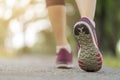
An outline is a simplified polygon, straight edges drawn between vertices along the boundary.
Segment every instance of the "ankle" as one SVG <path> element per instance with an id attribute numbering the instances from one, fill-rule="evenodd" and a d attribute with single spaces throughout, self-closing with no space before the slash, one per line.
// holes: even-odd
<path id="1" fill-rule="evenodd" d="M 68 41 L 66 40 L 64 41 L 57 41 L 57 46 L 59 46 L 68 45 Z"/>
<path id="2" fill-rule="evenodd" d="M 71 52 L 71 48 L 69 44 L 64 44 L 66 45 L 57 45 L 56 48 L 56 52 L 57 54 L 60 50 L 60 49 L 64 48 L 65 49 L 69 52 Z"/>

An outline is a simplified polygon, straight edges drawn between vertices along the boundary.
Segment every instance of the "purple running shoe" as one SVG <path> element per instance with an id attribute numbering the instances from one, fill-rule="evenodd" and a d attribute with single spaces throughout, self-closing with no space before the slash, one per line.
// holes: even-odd
<path id="1" fill-rule="evenodd" d="M 73 28 L 74 35 L 76 39 L 77 40 L 80 47 L 79 51 L 78 52 L 78 63 L 81 69 L 83 69 L 85 71 L 90 72 L 94 72 L 99 71 L 102 67 L 102 55 L 99 49 L 97 39 L 94 25 L 92 23 L 88 18 L 84 17 L 79 20 L 81 21 L 78 21 L 74 26 L 74 30 Z"/>
<path id="2" fill-rule="evenodd" d="M 64 68 L 69 69 L 73 67 L 73 57 L 72 53 L 65 49 L 66 48 L 61 48 L 57 54 L 56 63 L 56 67 L 59 68 Z"/>

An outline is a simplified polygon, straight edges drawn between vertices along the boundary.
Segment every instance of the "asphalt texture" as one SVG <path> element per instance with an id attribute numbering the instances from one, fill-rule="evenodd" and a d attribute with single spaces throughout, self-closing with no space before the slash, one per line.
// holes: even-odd
<path id="1" fill-rule="evenodd" d="M 31 56 L 27 57 L 29 56 L 23 56 L 25 57 L 21 57 L 12 59 L 0 59 L 0 80 L 120 80 L 120 69 L 114 69 L 109 67 L 105 67 L 105 66 L 98 72 L 86 72 L 82 70 L 78 67 L 77 62 L 78 61 L 74 60 L 74 68 L 72 69 L 58 69 L 56 68 L 54 62 L 55 64 L 55 56 Z"/>

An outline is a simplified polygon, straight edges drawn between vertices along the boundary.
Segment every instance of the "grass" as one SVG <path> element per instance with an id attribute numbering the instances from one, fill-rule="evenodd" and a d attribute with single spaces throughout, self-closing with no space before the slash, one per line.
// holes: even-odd
<path id="1" fill-rule="evenodd" d="M 111 56 L 104 56 L 104 62 L 103 60 L 104 65 L 109 66 L 115 68 L 120 68 L 120 58 L 116 58 Z"/>

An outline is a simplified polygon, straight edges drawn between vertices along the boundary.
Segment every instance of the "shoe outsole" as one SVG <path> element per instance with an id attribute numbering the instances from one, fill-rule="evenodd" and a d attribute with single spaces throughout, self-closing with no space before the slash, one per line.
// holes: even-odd
<path id="1" fill-rule="evenodd" d="M 73 68 L 73 64 L 56 64 L 56 67 L 60 69 L 69 69 Z"/>
<path id="2" fill-rule="evenodd" d="M 82 69 L 88 72 L 95 72 L 100 70 L 102 66 L 102 56 L 94 41 L 92 37 L 93 34 L 91 30 L 89 25 L 87 23 L 81 22 L 77 22 L 74 27 L 73 31 L 76 39 L 77 40 L 80 47 L 80 51 L 78 53 L 78 63 L 81 69 Z M 82 30 L 85 29 L 86 29 L 86 31 Z"/>

